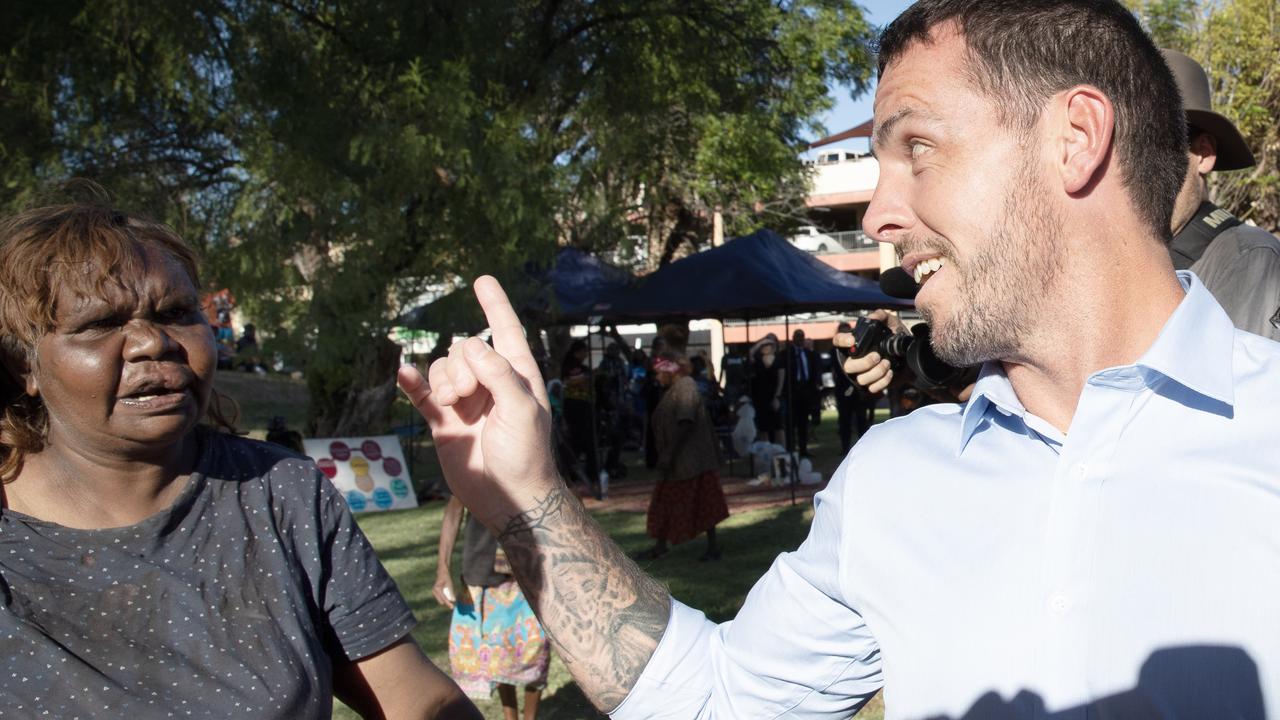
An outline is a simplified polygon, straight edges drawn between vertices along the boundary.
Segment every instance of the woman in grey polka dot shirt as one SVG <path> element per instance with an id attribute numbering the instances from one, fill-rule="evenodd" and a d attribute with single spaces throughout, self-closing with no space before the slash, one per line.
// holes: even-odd
<path id="1" fill-rule="evenodd" d="M 396 718 L 480 718 L 448 677 L 430 663 L 409 635 L 415 619 L 336 491 L 307 459 L 283 449 L 198 426 L 209 405 L 216 355 L 212 332 L 199 305 L 196 257 L 169 228 L 89 203 L 35 209 L 0 222 L 0 354 L 4 391 L 0 435 L 0 717 L 329 718 L 335 693 L 366 716 Z"/>

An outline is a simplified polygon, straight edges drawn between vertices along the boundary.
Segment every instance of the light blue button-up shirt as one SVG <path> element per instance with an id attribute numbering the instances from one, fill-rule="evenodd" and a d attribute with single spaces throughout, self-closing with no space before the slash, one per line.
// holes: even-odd
<path id="1" fill-rule="evenodd" d="M 930 406 L 875 428 L 854 448 L 816 501 L 814 524 L 802 548 L 780 556 L 751 592 L 736 620 L 716 626 L 695 610 L 673 601 L 671 620 L 653 659 L 613 718 L 847 718 L 882 686 L 889 718 L 1280 718 L 1280 344 L 1238 330 L 1192 273 L 1178 273 L 1187 293 L 1151 348 L 1133 365 L 1102 370 L 1089 377 L 1066 435 L 1024 409 L 999 364 L 987 365 L 968 404 Z"/>

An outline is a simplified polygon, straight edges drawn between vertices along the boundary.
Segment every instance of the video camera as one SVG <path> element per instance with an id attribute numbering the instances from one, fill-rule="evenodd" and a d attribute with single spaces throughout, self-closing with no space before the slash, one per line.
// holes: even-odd
<path id="1" fill-rule="evenodd" d="M 905 365 L 915 376 L 914 386 L 922 390 L 930 390 L 951 385 L 963 378 L 969 369 L 955 367 L 938 358 L 933 352 L 929 326 L 923 323 L 917 324 L 911 334 L 897 334 L 884 322 L 863 317 L 858 319 L 851 331 L 854 343 L 850 353 L 851 357 L 862 357 L 873 351 L 890 360 L 891 366 L 896 369 Z"/>

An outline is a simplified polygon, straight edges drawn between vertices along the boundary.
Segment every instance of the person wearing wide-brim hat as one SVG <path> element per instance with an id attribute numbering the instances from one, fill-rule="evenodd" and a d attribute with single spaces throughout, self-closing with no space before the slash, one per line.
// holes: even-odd
<path id="1" fill-rule="evenodd" d="M 1229 119 L 1212 109 L 1209 79 L 1198 62 L 1178 51 L 1162 50 L 1183 98 L 1188 128 L 1188 174 L 1176 201 L 1171 224 L 1174 236 L 1169 249 L 1176 269 L 1192 269 L 1223 307 L 1237 328 L 1280 341 L 1280 240 L 1265 230 L 1246 224 L 1208 200 L 1207 174 L 1213 171 L 1239 170 L 1253 166 L 1256 161 L 1241 133 Z"/>
<path id="2" fill-rule="evenodd" d="M 750 394 L 756 415 L 757 440 L 773 443 L 780 443 L 782 431 L 781 398 L 784 387 L 785 373 L 778 351 L 779 344 L 776 337 L 771 333 L 754 344 L 749 353 L 750 359 Z"/>

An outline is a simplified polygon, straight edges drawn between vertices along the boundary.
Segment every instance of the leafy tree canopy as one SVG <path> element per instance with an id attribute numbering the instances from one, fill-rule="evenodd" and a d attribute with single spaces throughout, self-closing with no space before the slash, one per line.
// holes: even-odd
<path id="1" fill-rule="evenodd" d="M 38 189 L 75 175 L 96 178 L 127 206 L 168 221 L 206 253 L 210 275 L 233 288 L 269 337 L 304 353 L 313 402 L 311 430 L 319 434 L 363 432 L 385 426 L 397 353 L 385 338 L 398 313 L 428 291 L 483 271 L 511 274 L 529 260 L 548 260 L 558 242 L 594 249 L 633 249 L 651 265 L 705 239 L 713 211 L 724 211 L 731 231 L 792 221 L 803 201 L 808 176 L 796 153 L 838 85 L 861 93 L 869 79 L 871 30 L 854 3 L 831 0 L 372 0 L 25 0 L 0 7 L 0 37 L 8 51 L 0 77 L 0 202 L 10 210 L 36 202 Z"/>

